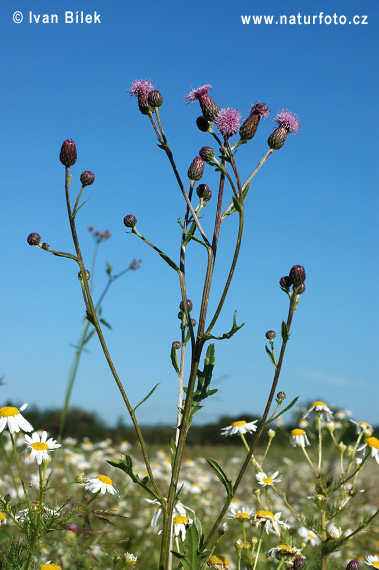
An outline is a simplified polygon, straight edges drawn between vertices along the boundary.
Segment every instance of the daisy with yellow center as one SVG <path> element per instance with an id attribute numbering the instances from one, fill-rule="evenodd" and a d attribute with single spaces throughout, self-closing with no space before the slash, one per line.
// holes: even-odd
<path id="1" fill-rule="evenodd" d="M 275 559 L 280 560 L 284 557 L 288 563 L 295 558 L 299 558 L 303 559 L 306 558 L 302 555 L 301 550 L 294 547 L 289 547 L 285 545 L 280 545 L 277 547 L 273 548 L 268 551 L 266 555 L 268 559 Z"/>
<path id="2" fill-rule="evenodd" d="M 310 408 L 302 418 L 306 418 L 310 413 L 314 411 L 318 414 L 320 415 L 321 420 L 324 420 L 324 417 L 326 422 L 332 422 L 333 420 L 333 413 L 325 403 L 321 401 L 315 401 Z"/>
<path id="3" fill-rule="evenodd" d="M 375 567 L 375 568 L 379 568 L 379 556 L 377 555 L 373 555 L 375 556 L 366 556 L 365 564 Z"/>
<path id="4" fill-rule="evenodd" d="M 2 512 L 0 512 L 0 527 L 2 524 L 6 524 L 6 514 Z"/>
<path id="5" fill-rule="evenodd" d="M 132 565 L 136 563 L 137 561 L 137 557 L 130 553 L 126 553 L 123 557 L 123 560 L 126 565 Z"/>
<path id="6" fill-rule="evenodd" d="M 379 441 L 377 438 L 373 437 L 369 437 L 364 440 L 364 443 L 361 447 L 356 450 L 360 451 L 366 448 L 371 450 L 371 455 L 376 461 L 379 465 Z"/>
<path id="7" fill-rule="evenodd" d="M 21 415 L 20 411 L 23 411 L 27 406 L 27 404 L 23 404 L 19 409 L 16 407 L 11 406 L 1 407 L 0 410 L 0 434 L 7 426 L 10 433 L 18 432 L 21 430 L 25 432 L 29 432 L 33 430 L 32 425 Z"/>
<path id="8" fill-rule="evenodd" d="M 33 436 L 25 435 L 25 440 L 28 446 L 23 452 L 25 455 L 29 453 L 29 457 L 30 461 L 36 460 L 39 465 L 41 465 L 42 461 L 47 461 L 51 458 L 48 452 L 56 449 L 62 446 L 50 437 L 47 441 L 47 432 L 44 430 L 41 436 L 36 432 L 31 435 Z"/>
<path id="9" fill-rule="evenodd" d="M 186 531 L 187 527 L 193 523 L 193 520 L 188 518 L 188 517 L 180 515 L 179 515 L 173 518 L 173 537 L 175 538 L 181 536 L 181 540 L 184 541 L 186 536 Z"/>
<path id="10" fill-rule="evenodd" d="M 253 508 L 248 509 L 248 508 L 244 506 L 238 509 L 233 509 L 233 507 L 228 515 L 229 518 L 235 518 L 243 522 L 250 519 L 252 514 L 253 514 L 254 510 Z"/>
<path id="11" fill-rule="evenodd" d="M 221 434 L 227 436 L 238 434 L 244 435 L 246 433 L 254 433 L 257 429 L 256 423 L 257 425 L 258 420 L 253 421 L 251 422 L 247 422 L 243 420 L 233 422 L 230 426 L 228 426 L 225 428 L 221 429 Z"/>
<path id="12" fill-rule="evenodd" d="M 320 544 L 321 542 L 320 538 L 312 531 L 303 526 L 298 529 L 299 536 L 300 535 L 305 543 L 310 542 L 311 546 L 316 546 Z"/>
<path id="13" fill-rule="evenodd" d="M 40 567 L 40 570 L 61 570 L 61 566 L 57 565 L 53 563 L 48 562 L 44 564 Z"/>
<path id="14" fill-rule="evenodd" d="M 305 432 L 303 429 L 298 428 L 291 431 L 291 433 L 290 442 L 293 447 L 299 446 L 304 448 L 307 444 L 309 447 L 310 443 Z"/>
<path id="15" fill-rule="evenodd" d="M 222 555 L 212 555 L 209 559 L 207 564 L 216 570 L 227 570 L 231 568 L 229 561 L 227 557 Z"/>
<path id="16" fill-rule="evenodd" d="M 256 480 L 257 478 L 259 484 L 263 486 L 271 486 L 281 481 L 282 480 L 282 476 L 277 477 L 280 471 L 276 471 L 275 473 L 270 476 L 272 477 L 270 477 L 263 472 L 260 472 L 256 474 Z"/>
<path id="17" fill-rule="evenodd" d="M 253 525 L 258 526 L 263 523 L 267 534 L 271 531 L 271 532 L 275 532 L 279 537 L 281 533 L 280 526 L 282 526 L 284 530 L 289 528 L 285 522 L 280 520 L 281 512 L 277 513 L 274 515 L 271 511 L 261 510 L 256 512 L 253 518 L 252 523 Z"/>
<path id="18" fill-rule="evenodd" d="M 356 433 L 359 434 L 363 432 L 363 434 L 367 437 L 373 436 L 372 435 L 373 431 L 373 427 L 369 424 L 365 422 L 355 422 L 354 420 L 350 420 L 352 423 L 356 425 Z"/>
<path id="19" fill-rule="evenodd" d="M 119 497 L 119 492 L 113 483 L 112 479 L 104 475 L 99 475 L 92 479 L 86 481 L 85 489 L 93 493 L 97 493 L 100 492 L 104 494 L 108 492 Z"/>

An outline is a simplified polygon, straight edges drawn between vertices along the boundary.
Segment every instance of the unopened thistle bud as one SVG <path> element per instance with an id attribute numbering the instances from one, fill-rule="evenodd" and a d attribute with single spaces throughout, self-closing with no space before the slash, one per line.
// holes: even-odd
<path id="1" fill-rule="evenodd" d="M 135 216 L 133 215 L 126 215 L 124 219 L 124 225 L 129 228 L 132 228 L 136 226 L 137 220 Z"/>
<path id="2" fill-rule="evenodd" d="M 271 149 L 275 150 L 279 149 L 283 146 L 288 134 L 297 134 L 300 129 L 300 121 L 298 117 L 293 113 L 287 110 L 284 110 L 277 114 L 274 120 L 278 125 L 278 126 L 268 139 L 268 144 Z"/>
<path id="3" fill-rule="evenodd" d="M 193 304 L 191 300 L 189 299 L 187 299 L 187 308 L 189 312 L 192 310 L 193 306 Z M 184 311 L 184 305 L 182 300 L 180 303 L 180 309 L 183 313 Z"/>
<path id="4" fill-rule="evenodd" d="M 202 199 L 207 202 L 208 201 L 210 200 L 212 196 L 212 192 L 206 184 L 201 184 L 197 187 L 196 192 L 197 194 L 200 199 Z"/>
<path id="5" fill-rule="evenodd" d="M 305 567 L 305 560 L 299 557 L 293 561 L 293 567 L 292 565 L 293 570 L 303 570 Z"/>
<path id="6" fill-rule="evenodd" d="M 85 171 L 81 174 L 80 179 L 81 182 L 83 187 L 90 185 L 92 185 L 95 179 L 95 175 L 90 171 Z"/>
<path id="7" fill-rule="evenodd" d="M 75 164 L 77 159 L 77 151 L 76 146 L 73 140 L 68 139 L 63 142 L 60 153 L 60 159 L 61 163 L 67 167 L 69 167 Z"/>
<path id="8" fill-rule="evenodd" d="M 255 135 L 259 122 L 261 117 L 265 118 L 268 117 L 270 111 L 267 106 L 263 103 L 255 103 L 252 107 L 249 117 L 245 121 L 240 128 L 239 132 L 241 139 L 246 141 L 252 139 Z"/>
<path id="9" fill-rule="evenodd" d="M 41 249 L 48 250 L 49 246 L 50 248 L 49 244 L 48 244 L 45 242 L 43 242 L 41 247 L 43 248 Z"/>
<path id="10" fill-rule="evenodd" d="M 275 331 L 271 330 L 267 331 L 265 335 L 267 340 L 272 341 L 273 341 L 276 336 L 276 335 Z"/>
<path id="11" fill-rule="evenodd" d="M 289 289 L 292 284 L 292 283 L 289 277 L 287 276 L 283 277 L 282 277 L 279 282 L 281 288 L 286 290 L 290 290 Z"/>
<path id="12" fill-rule="evenodd" d="M 33 232 L 34 233 L 29 234 L 27 238 L 27 243 L 32 246 L 37 246 L 40 244 L 41 240 L 41 236 L 37 233 Z"/>
<path id="13" fill-rule="evenodd" d="M 284 401 L 282 400 L 286 399 L 286 395 L 283 391 L 279 391 L 281 392 L 278 392 L 276 397 L 278 401 Z"/>
<path id="14" fill-rule="evenodd" d="M 346 570 L 360 570 L 360 565 L 358 561 L 353 559 L 354 560 L 350 560 L 346 567 Z"/>
<path id="15" fill-rule="evenodd" d="M 195 319 L 191 319 L 191 323 L 192 327 L 195 327 L 197 325 L 197 321 Z"/>
<path id="16" fill-rule="evenodd" d="M 176 341 L 172 342 L 172 347 L 177 350 L 179 350 L 181 347 L 181 343 L 179 341 Z"/>
<path id="17" fill-rule="evenodd" d="M 87 281 L 90 279 L 90 272 L 87 270 L 85 270 L 85 277 Z M 82 273 L 80 270 L 78 273 L 78 279 L 81 280 L 82 280 Z"/>
<path id="18" fill-rule="evenodd" d="M 306 275 L 304 267 L 300 265 L 296 265 L 291 268 L 289 275 L 289 278 L 292 284 L 296 287 L 304 283 L 305 279 L 306 279 Z"/>
<path id="19" fill-rule="evenodd" d="M 201 148 L 199 152 L 200 157 L 206 162 L 208 163 L 212 161 L 212 160 L 215 156 L 215 152 L 214 149 L 208 146 L 205 146 Z"/>
<path id="20" fill-rule="evenodd" d="M 153 113 L 153 109 L 149 104 L 148 98 L 148 94 L 142 92 L 138 94 L 138 106 L 141 113 L 141 114 L 146 115 L 150 115 Z"/>
<path id="21" fill-rule="evenodd" d="M 190 103 L 195 102 L 193 101 L 198 100 L 204 117 L 209 121 L 213 121 L 218 115 L 220 111 L 218 106 L 208 94 L 212 87 L 211 85 L 206 85 L 192 90 L 185 98 L 185 102 Z"/>
<path id="22" fill-rule="evenodd" d="M 200 131 L 205 132 L 206 132 L 210 129 L 211 125 L 211 122 L 206 119 L 203 115 L 200 115 L 196 120 L 197 127 L 198 127 Z"/>
<path id="23" fill-rule="evenodd" d="M 302 283 L 296 287 L 295 288 L 295 293 L 298 295 L 305 293 L 306 287 L 304 283 Z"/>
<path id="24" fill-rule="evenodd" d="M 149 92 L 148 97 L 148 102 L 151 107 L 156 108 L 160 107 L 163 103 L 163 98 L 161 93 L 157 90 L 153 90 Z"/>
<path id="25" fill-rule="evenodd" d="M 204 170 L 204 161 L 200 156 L 196 156 L 198 157 L 195 157 L 190 166 L 187 174 L 189 179 L 193 181 L 198 181 L 202 178 Z"/>

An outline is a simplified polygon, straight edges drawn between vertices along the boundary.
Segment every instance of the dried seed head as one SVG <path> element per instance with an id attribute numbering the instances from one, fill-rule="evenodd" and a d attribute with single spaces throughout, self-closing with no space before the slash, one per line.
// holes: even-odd
<path id="1" fill-rule="evenodd" d="M 193 181 L 198 181 L 202 178 L 204 170 L 204 160 L 199 156 L 197 156 L 192 162 L 188 170 L 187 174 L 189 179 Z"/>
<path id="2" fill-rule="evenodd" d="M 306 275 L 304 267 L 300 265 L 296 265 L 291 268 L 289 275 L 289 278 L 291 282 L 294 286 L 297 286 L 303 283 L 304 283 L 305 279 L 306 279 Z"/>
<path id="3" fill-rule="evenodd" d="M 68 139 L 63 142 L 60 153 L 60 159 L 61 163 L 67 167 L 69 167 L 76 163 L 77 157 L 77 151 L 76 146 L 73 140 Z"/>
<path id="4" fill-rule="evenodd" d="M 206 184 L 201 184 L 197 187 L 196 192 L 199 198 L 205 200 L 203 201 L 208 201 L 210 200 L 212 196 L 212 192 Z"/>
<path id="5" fill-rule="evenodd" d="M 136 226 L 137 220 L 135 216 L 133 215 L 126 215 L 124 219 L 124 225 L 129 228 L 132 228 Z"/>
<path id="6" fill-rule="evenodd" d="M 149 92 L 148 97 L 148 102 L 151 107 L 156 108 L 160 107 L 163 103 L 163 98 L 161 94 L 158 90 L 154 90 Z"/>
<path id="7" fill-rule="evenodd" d="M 27 243 L 32 246 L 37 246 L 40 244 L 41 240 L 41 238 L 39 234 L 34 232 L 30 234 L 29 235 L 27 238 Z"/>
<path id="8" fill-rule="evenodd" d="M 197 128 L 198 127 L 200 131 L 205 132 L 207 132 L 211 126 L 212 123 L 202 115 L 196 119 Z"/>
<path id="9" fill-rule="evenodd" d="M 273 341 L 276 336 L 276 335 L 275 331 L 271 330 L 270 330 L 268 331 L 267 331 L 265 335 L 267 339 L 267 340 L 272 341 Z"/>
<path id="10" fill-rule="evenodd" d="M 205 146 L 201 148 L 199 152 L 200 157 L 206 162 L 208 163 L 212 161 L 212 160 L 215 156 L 215 152 L 214 149 L 208 146 Z"/>

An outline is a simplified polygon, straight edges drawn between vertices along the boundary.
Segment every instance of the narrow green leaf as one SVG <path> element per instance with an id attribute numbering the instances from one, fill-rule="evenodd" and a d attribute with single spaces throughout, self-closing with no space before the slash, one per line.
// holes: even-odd
<path id="1" fill-rule="evenodd" d="M 133 411 L 135 412 L 137 408 L 145 402 L 153 393 L 156 389 L 160 383 L 157 383 L 154 387 L 144 399 L 135 407 Z"/>
<path id="2" fill-rule="evenodd" d="M 223 484 L 227 492 L 228 499 L 233 497 L 233 488 L 232 481 L 229 479 L 227 477 L 221 466 L 214 460 L 210 458 L 206 458 L 207 461 L 210 466 L 213 470 L 216 475 Z"/>
<path id="3" fill-rule="evenodd" d="M 159 254 L 166 263 L 176 271 L 179 271 L 179 269 L 177 265 L 165 254 L 162 252 Z"/>
<path id="4" fill-rule="evenodd" d="M 247 196 L 250 189 L 251 183 L 251 181 L 244 189 L 242 195 L 243 202 L 244 202 Z"/>
<path id="5" fill-rule="evenodd" d="M 240 203 L 238 199 L 237 199 L 234 195 L 232 199 L 235 210 L 239 212 L 241 214 L 242 212 L 242 208 Z"/>
<path id="6" fill-rule="evenodd" d="M 133 464 L 132 460 L 130 456 L 126 455 L 123 460 L 117 459 L 113 461 L 107 460 L 107 463 L 114 467 L 119 469 L 125 472 L 132 480 L 135 483 L 141 487 L 150 495 L 156 499 L 160 499 L 153 490 L 147 486 L 148 481 L 148 477 L 145 477 L 141 480 L 138 475 L 133 472 Z"/>
<path id="7" fill-rule="evenodd" d="M 169 439 L 169 443 L 171 458 L 170 456 L 171 466 L 173 470 L 176 454 L 177 448 L 175 441 L 171 438 Z"/>
<path id="8" fill-rule="evenodd" d="M 236 310 L 233 316 L 233 325 L 231 329 L 228 333 L 224 333 L 222 337 L 219 337 L 211 335 L 210 334 L 206 336 L 206 339 L 222 340 L 226 339 L 230 339 L 237 331 L 243 327 L 245 323 L 240 324 L 242 325 L 237 325 L 236 318 Z"/>
<path id="9" fill-rule="evenodd" d="M 274 356 L 272 352 L 268 347 L 269 346 L 265 345 L 265 349 L 271 361 L 275 368 L 277 364 Z"/>
<path id="10" fill-rule="evenodd" d="M 283 321 L 282 324 L 281 330 L 281 334 L 283 341 L 283 342 L 287 342 L 289 340 L 290 336 L 287 325 L 285 321 Z"/>
<path id="11" fill-rule="evenodd" d="M 103 324 L 105 326 L 111 330 L 112 330 L 112 328 L 110 324 L 102 318 L 98 320 L 100 321 L 99 322 Z"/>
<path id="12" fill-rule="evenodd" d="M 267 426 L 270 422 L 271 423 L 277 419 L 286 412 L 293 407 L 299 398 L 301 396 L 299 396 L 294 399 L 291 402 L 287 407 L 280 411 L 277 415 L 270 419 L 270 421 L 266 423 Z"/>

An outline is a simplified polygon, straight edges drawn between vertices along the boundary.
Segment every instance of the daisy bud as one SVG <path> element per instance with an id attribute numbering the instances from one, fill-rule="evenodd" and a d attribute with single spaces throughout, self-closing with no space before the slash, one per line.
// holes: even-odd
<path id="1" fill-rule="evenodd" d="M 295 287 L 301 285 L 299 284 L 303 284 L 306 278 L 306 275 L 304 267 L 300 265 L 296 265 L 291 268 L 289 275 L 289 278 L 291 282 Z"/>
<path id="2" fill-rule="evenodd" d="M 292 283 L 289 277 L 287 276 L 283 277 L 282 277 L 279 282 L 281 288 L 287 290 L 287 292 L 292 284 Z"/>
<path id="3" fill-rule="evenodd" d="M 205 146 L 201 148 L 199 152 L 200 157 L 206 162 L 208 163 L 212 161 L 212 160 L 215 156 L 215 152 L 212 147 L 207 146 Z"/>
<path id="4" fill-rule="evenodd" d="M 124 219 L 124 225 L 129 228 L 132 228 L 136 226 L 137 220 L 134 215 L 126 215 Z"/>
<path id="5" fill-rule="evenodd" d="M 282 391 L 281 391 L 277 393 L 277 399 L 278 401 L 282 401 L 286 399 L 286 394 Z"/>
<path id="6" fill-rule="evenodd" d="M 346 567 L 346 570 L 360 570 L 360 565 L 358 561 L 353 559 L 354 560 L 350 560 Z"/>
<path id="7" fill-rule="evenodd" d="M 283 110 L 276 115 L 275 121 L 278 125 L 277 129 L 271 134 L 268 140 L 268 144 L 271 149 L 275 150 L 279 149 L 283 146 L 288 134 L 297 134 L 300 129 L 300 121 L 298 117 L 293 113 L 287 110 Z"/>
<path id="8" fill-rule="evenodd" d="M 163 98 L 161 94 L 158 90 L 154 90 L 149 92 L 148 97 L 148 102 L 151 107 L 156 108 L 160 107 L 163 103 Z"/>
<path id="9" fill-rule="evenodd" d="M 275 430 L 269 429 L 267 433 L 270 439 L 273 439 L 271 438 L 275 437 L 276 433 Z"/>
<path id="10" fill-rule="evenodd" d="M 81 174 L 80 179 L 83 187 L 84 187 L 88 185 L 92 185 L 95 179 L 95 175 L 91 172 L 89 171 L 85 171 Z"/>
<path id="11" fill-rule="evenodd" d="M 267 331 L 265 335 L 267 340 L 272 341 L 273 341 L 276 336 L 276 333 L 272 330 L 268 330 L 270 331 Z"/>
<path id="12" fill-rule="evenodd" d="M 211 122 L 206 119 L 203 115 L 200 115 L 196 120 L 197 127 L 198 127 L 200 131 L 205 132 L 207 132 L 211 126 Z"/>
<path id="13" fill-rule="evenodd" d="M 191 300 L 187 299 L 187 308 L 189 312 L 192 310 L 193 306 L 193 304 Z M 180 307 L 181 311 L 184 311 L 184 305 L 182 300 L 180 303 Z"/>
<path id="14" fill-rule="evenodd" d="M 142 92 L 138 94 L 138 105 L 140 112 L 144 115 L 149 115 L 153 113 L 153 108 L 149 105 L 148 98 L 148 94 L 144 92 Z"/>
<path id="15" fill-rule="evenodd" d="M 60 159 L 61 163 L 67 167 L 69 167 L 75 164 L 77 159 L 77 151 L 76 146 L 73 140 L 69 139 L 63 142 L 60 153 Z"/>
<path id="16" fill-rule="evenodd" d="M 181 347 L 181 343 L 179 341 L 175 341 L 172 343 L 172 347 L 177 350 L 179 350 Z"/>
<path id="17" fill-rule="evenodd" d="M 252 106 L 250 115 L 245 121 L 240 128 L 239 132 L 241 139 L 246 141 L 252 139 L 255 134 L 261 117 L 266 118 L 269 114 L 269 110 L 267 106 L 263 103 L 257 103 Z"/>
<path id="18" fill-rule="evenodd" d="M 204 160 L 199 156 L 197 156 L 192 162 L 188 170 L 187 174 L 189 179 L 193 181 L 198 181 L 202 178 L 204 170 Z"/>
<path id="19" fill-rule="evenodd" d="M 87 480 L 87 478 L 83 472 L 79 472 L 76 476 L 74 481 L 81 484 L 86 482 Z"/>
<path id="20" fill-rule="evenodd" d="M 39 234 L 34 232 L 30 234 L 29 235 L 27 238 L 27 243 L 32 246 L 37 246 L 40 244 L 41 238 Z"/>
<path id="21" fill-rule="evenodd" d="M 305 567 L 305 560 L 301 558 L 296 558 L 293 562 L 293 567 L 292 565 L 293 570 L 303 570 Z"/>
<path id="22" fill-rule="evenodd" d="M 196 192 L 197 194 L 200 199 L 202 199 L 207 202 L 208 201 L 210 200 L 212 196 L 212 192 L 206 184 L 201 184 L 197 187 Z"/>

